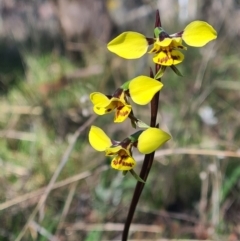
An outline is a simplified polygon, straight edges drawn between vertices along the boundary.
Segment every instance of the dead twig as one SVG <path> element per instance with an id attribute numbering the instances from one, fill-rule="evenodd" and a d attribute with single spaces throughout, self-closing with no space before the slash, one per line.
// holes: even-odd
<path id="1" fill-rule="evenodd" d="M 28 106 L 16 106 L 4 105 L 0 105 L 1 113 L 9 113 L 21 115 L 41 115 L 42 113 L 42 108 L 38 106 L 34 107 Z"/>
<path id="2" fill-rule="evenodd" d="M 39 233 L 47 239 L 47 240 L 52 241 L 60 241 L 55 237 L 47 230 L 43 227 L 41 226 L 37 223 L 33 221 L 32 221 L 30 225 L 32 229 L 33 229 L 38 233 Z"/>
<path id="3" fill-rule="evenodd" d="M 60 217 L 59 223 L 57 229 L 56 236 L 57 236 L 59 232 L 63 225 L 65 219 L 69 210 L 71 203 L 73 199 L 73 197 L 75 193 L 77 185 L 77 182 L 74 182 L 71 186 L 63 209 L 62 213 Z"/>
<path id="4" fill-rule="evenodd" d="M 0 131 L 0 138 L 19 139 L 18 140 L 34 142 L 36 139 L 36 135 L 31 133 L 24 132 L 12 130 L 3 130 L 5 131 Z"/>
<path id="5" fill-rule="evenodd" d="M 76 222 L 78 223 L 74 223 L 71 227 L 67 227 L 66 226 L 69 226 L 66 224 L 65 226 L 66 228 L 66 231 L 69 232 L 76 230 L 95 231 L 122 231 L 123 229 L 124 224 L 120 223 L 115 223 L 95 224 L 88 224 L 81 222 Z M 152 225 L 136 224 L 132 224 L 131 227 L 131 231 L 134 232 L 140 231 L 142 232 L 161 233 L 162 233 L 163 230 L 161 226 L 157 225 Z"/>
<path id="6" fill-rule="evenodd" d="M 38 197 L 46 192 L 47 187 L 45 187 L 35 191 L 25 194 L 21 196 L 15 197 L 17 198 L 12 199 L 0 204 L 0 211 L 11 207 L 15 205 L 19 204 L 28 200 L 32 198 Z M 92 175 L 92 173 L 91 171 L 87 171 L 73 176 L 64 180 L 57 182 L 52 186 L 52 190 L 60 188 L 70 184 L 86 178 Z M 104 170 L 102 167 L 101 171 L 106 170 L 106 166 L 104 166 Z"/>
<path id="7" fill-rule="evenodd" d="M 187 155 L 201 155 L 212 156 L 216 156 L 220 158 L 231 157 L 240 157 L 240 152 L 238 151 L 231 151 L 225 150 L 227 151 L 217 150 L 203 149 L 185 148 L 177 148 L 175 149 L 170 149 L 160 150 L 156 152 L 155 157 L 158 157 L 172 155 L 186 154 Z"/>

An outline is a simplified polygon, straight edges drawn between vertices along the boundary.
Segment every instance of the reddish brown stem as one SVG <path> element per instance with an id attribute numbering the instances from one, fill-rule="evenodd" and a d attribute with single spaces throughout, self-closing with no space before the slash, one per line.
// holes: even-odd
<path id="1" fill-rule="evenodd" d="M 130 206 L 127 218 L 125 224 L 122 236 L 122 241 L 127 241 L 128 237 L 129 229 L 140 197 L 145 184 L 141 182 L 138 181 L 136 185 L 132 200 Z M 140 174 L 140 177 L 145 181 L 146 181 L 152 166 L 153 161 L 155 152 L 146 155 L 145 156 Z M 159 92 L 157 92 L 153 98 L 151 102 L 151 115 L 150 126 L 155 128 L 156 124 L 159 101 Z M 156 16 L 155 27 L 161 27 L 161 24 L 159 12 L 157 9 Z M 157 73 L 160 67 L 160 66 L 156 64 L 155 67 L 155 73 Z M 150 69 L 150 77 L 154 77 L 152 69 Z"/>

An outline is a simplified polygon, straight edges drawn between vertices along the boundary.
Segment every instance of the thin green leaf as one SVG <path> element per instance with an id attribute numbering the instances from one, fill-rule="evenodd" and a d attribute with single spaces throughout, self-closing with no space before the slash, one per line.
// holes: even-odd
<path id="1" fill-rule="evenodd" d="M 140 175 L 139 177 L 136 172 L 132 169 L 131 171 L 130 169 L 130 172 L 136 180 L 140 182 L 145 183 L 145 182 L 141 177 L 140 179 Z"/>
<path id="2" fill-rule="evenodd" d="M 129 171 L 124 171 L 122 173 L 124 177 L 128 172 Z"/>
<path id="3" fill-rule="evenodd" d="M 137 119 L 136 124 L 139 128 L 148 128 L 151 127 L 139 119 Z"/>
<path id="4" fill-rule="evenodd" d="M 129 89 L 129 85 L 131 81 L 132 80 L 125 82 L 120 88 L 124 90 L 125 91 Z"/>
<path id="5" fill-rule="evenodd" d="M 173 71 L 179 76 L 183 77 L 183 76 L 180 71 L 179 71 L 175 65 L 171 65 L 173 66 L 170 66 Z"/>
<path id="6" fill-rule="evenodd" d="M 159 79 L 162 77 L 166 69 L 166 66 L 161 66 L 159 70 L 154 77 L 154 79 L 158 80 Z"/>

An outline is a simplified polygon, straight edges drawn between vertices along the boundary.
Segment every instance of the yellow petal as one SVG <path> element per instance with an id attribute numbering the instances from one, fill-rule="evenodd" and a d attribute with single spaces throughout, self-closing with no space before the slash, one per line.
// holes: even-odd
<path id="1" fill-rule="evenodd" d="M 118 107 L 122 106 L 126 104 L 126 102 L 124 98 L 125 96 L 125 92 L 124 95 L 120 94 L 122 95 L 118 97 L 120 98 L 112 97 L 111 102 L 113 102 L 116 107 Z"/>
<path id="2" fill-rule="evenodd" d="M 130 81 L 129 88 L 130 95 L 133 101 L 138 104 L 141 105 L 145 105 L 149 103 L 152 99 L 155 94 L 163 87 L 163 84 L 161 82 L 147 76 L 139 76 Z"/>
<path id="3" fill-rule="evenodd" d="M 148 43 L 145 36 L 139 33 L 135 32 L 124 32 L 110 42 L 109 42 L 107 46 L 108 50 L 118 55 L 123 58 L 128 59 L 134 59 L 139 58 L 144 55 L 147 51 L 148 47 Z"/>
<path id="4" fill-rule="evenodd" d="M 103 115 L 111 112 L 115 109 L 109 109 L 111 108 L 107 109 L 105 107 L 101 107 L 95 106 L 94 105 L 93 110 L 97 115 Z"/>
<path id="5" fill-rule="evenodd" d="M 174 45 L 178 44 L 176 45 L 182 45 L 182 38 L 180 37 L 173 37 L 172 40 L 173 40 L 172 43 Z"/>
<path id="6" fill-rule="evenodd" d="M 123 147 L 119 145 L 117 146 L 112 146 L 106 149 L 105 152 L 106 156 L 110 156 L 115 155 L 121 150 L 123 149 Z"/>
<path id="7" fill-rule="evenodd" d="M 197 47 L 201 47 L 208 43 L 208 42 L 217 38 L 217 33 L 215 29 L 210 25 L 206 22 L 202 21 L 194 21 L 187 25 L 182 35 L 183 40 L 189 45 L 192 46 Z"/>
<path id="8" fill-rule="evenodd" d="M 91 145 L 95 150 L 100 151 L 104 151 L 109 147 L 113 144 L 112 143 L 110 139 L 105 133 L 103 130 L 95 126 L 91 126 L 91 128 L 89 132 L 89 141 Z"/>
<path id="9" fill-rule="evenodd" d="M 143 133 L 139 136 L 138 141 L 137 147 L 140 152 L 144 154 L 148 154 L 151 153 L 161 146 L 172 137 L 167 133 L 157 128 L 150 128 L 146 130 L 142 132 Z"/>
<path id="10" fill-rule="evenodd" d="M 166 47 L 170 45 L 172 43 L 172 39 L 170 38 L 165 38 L 161 41 L 157 41 L 156 44 L 162 47 Z"/>
<path id="11" fill-rule="evenodd" d="M 90 94 L 90 100 L 92 101 L 93 105 L 95 105 L 103 107 L 107 106 L 110 102 L 110 99 L 105 95 L 99 92 L 94 92 Z"/>
<path id="12" fill-rule="evenodd" d="M 119 123 L 125 121 L 130 113 L 132 108 L 131 109 L 131 105 L 123 105 L 125 106 L 116 109 L 114 121 L 115 123 Z"/>
<path id="13" fill-rule="evenodd" d="M 111 163 L 111 167 L 120 171 L 128 171 L 132 169 L 133 169 L 136 164 L 136 161 L 130 156 L 118 156 L 120 155 L 117 156 L 113 159 Z"/>
<path id="14" fill-rule="evenodd" d="M 176 65 L 180 63 L 184 60 L 184 56 L 180 51 L 176 50 L 172 50 L 171 54 L 173 61 L 173 65 Z"/>
<path id="15" fill-rule="evenodd" d="M 107 114 L 111 112 L 116 108 L 117 108 L 118 102 L 112 101 L 110 101 L 108 105 L 104 107 L 103 107 L 96 105 L 93 107 L 94 112 L 99 115 L 102 115 Z"/>
<path id="16" fill-rule="evenodd" d="M 147 53 L 156 53 L 160 51 L 161 47 L 159 44 L 158 45 L 156 41 L 153 45 L 152 49 Z"/>
<path id="17" fill-rule="evenodd" d="M 171 50 L 173 51 L 164 52 L 162 51 L 158 54 L 153 57 L 153 62 L 161 65 L 168 66 L 174 65 L 178 64 L 182 62 L 184 58 L 184 55 L 180 52 L 176 50 Z"/>
<path id="18" fill-rule="evenodd" d="M 171 66 L 173 63 L 173 59 L 171 57 L 170 53 L 168 53 L 161 51 L 160 53 L 156 54 L 153 58 L 153 62 L 161 65 L 167 66 Z"/>
<path id="19" fill-rule="evenodd" d="M 99 92 L 95 92 L 90 94 L 90 99 L 94 105 L 93 109 L 95 113 L 99 115 L 103 115 L 112 112 L 116 107 L 117 103 L 112 100 L 115 98 L 110 99 L 105 95 Z"/>
<path id="20" fill-rule="evenodd" d="M 175 49 L 182 49 L 187 50 L 187 47 L 183 46 L 182 43 L 182 38 L 178 37 L 177 37 L 173 38 L 173 40 L 171 46 L 172 47 Z"/>

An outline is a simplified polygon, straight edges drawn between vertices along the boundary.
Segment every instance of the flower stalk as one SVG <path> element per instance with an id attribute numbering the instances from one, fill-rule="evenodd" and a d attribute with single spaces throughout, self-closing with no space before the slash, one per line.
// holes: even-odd
<path id="1" fill-rule="evenodd" d="M 147 154 L 145 155 L 143 163 L 140 174 L 140 178 L 145 182 L 142 182 L 138 181 L 135 188 L 131 203 L 129 209 L 128 213 L 124 226 L 124 228 L 122 236 L 122 241 L 127 241 L 128 239 L 128 235 L 131 223 L 138 203 L 142 192 L 146 181 L 148 176 L 151 169 L 154 158 L 155 152 L 151 152 L 153 153 Z M 160 91 L 156 93 L 151 102 L 151 114 L 150 125 L 151 127 L 155 127 L 156 125 L 158 109 L 159 103 Z M 157 9 L 156 13 L 155 28 L 157 27 L 161 27 L 161 22 L 159 12 Z M 155 74 L 157 74 L 161 66 L 157 64 L 155 64 Z M 154 76 L 152 69 L 150 67 L 150 78 Z M 158 80 L 161 82 L 161 79 Z"/>

